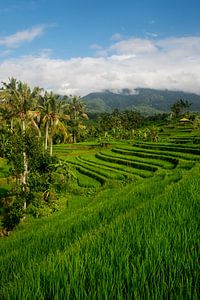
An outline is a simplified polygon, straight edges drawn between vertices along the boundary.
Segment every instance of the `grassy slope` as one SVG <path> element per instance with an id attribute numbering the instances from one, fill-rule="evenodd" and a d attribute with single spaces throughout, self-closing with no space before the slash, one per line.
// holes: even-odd
<path id="1" fill-rule="evenodd" d="M 142 149 L 142 144 L 133 146 L 123 143 L 114 145 L 123 153 L 111 153 L 117 161 L 117 156 L 124 161 L 133 159 L 128 151 L 135 151 L 134 159 L 151 165 L 156 158 L 156 164 L 163 166 L 151 177 L 124 185 L 114 181 L 110 189 L 108 183 L 102 188 L 98 179 L 97 173 L 95 179 L 87 176 L 90 169 L 96 172 L 103 173 L 113 177 L 114 169 L 117 174 L 122 170 L 131 174 L 135 172 L 145 175 L 149 171 L 136 169 L 120 164 L 93 157 L 97 150 L 94 145 L 84 144 L 80 147 L 76 146 L 72 150 L 65 146 L 59 145 L 54 148 L 61 158 L 79 162 L 76 158 L 77 154 L 81 155 L 84 174 L 75 171 L 79 185 L 85 187 L 81 195 L 66 194 L 67 207 L 61 212 L 39 220 L 26 219 L 9 238 L 0 239 L 0 267 L 1 271 L 0 284 L 0 299 L 155 299 L 198 299 L 199 266 L 198 268 L 200 194 L 199 155 L 192 149 L 200 149 L 195 145 L 183 145 L 168 144 L 157 147 L 146 142 Z M 174 164 L 174 169 L 169 165 L 178 159 L 178 165 Z M 89 169 L 84 169 L 85 164 Z"/>
<path id="2" fill-rule="evenodd" d="M 198 299 L 198 291 L 198 242 L 199 238 L 198 227 L 199 222 L 198 218 L 200 194 L 199 164 L 191 170 L 182 172 L 178 169 L 168 175 L 161 173 L 138 184 L 130 184 L 121 189 L 115 188 L 103 191 L 95 197 L 75 197 L 69 201 L 69 208 L 62 212 L 47 219 L 38 220 L 26 225 L 22 224 L 12 236 L 1 241 L 1 266 L 2 274 L 0 295 L 2 299 L 149 299 Z"/>

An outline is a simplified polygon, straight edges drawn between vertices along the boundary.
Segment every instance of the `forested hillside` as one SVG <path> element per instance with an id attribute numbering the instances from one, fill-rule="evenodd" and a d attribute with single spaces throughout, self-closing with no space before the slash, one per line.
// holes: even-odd
<path id="1" fill-rule="evenodd" d="M 120 93 L 115 93 L 111 91 L 107 91 L 87 94 L 83 99 L 86 104 L 89 111 L 96 112 L 110 112 L 117 108 L 117 109 L 122 110 L 136 110 L 144 113 L 151 114 L 156 113 L 169 112 L 172 104 L 179 99 L 187 100 L 192 103 L 191 108 L 192 111 L 200 111 L 200 95 L 189 93 L 187 93 L 180 91 L 158 90 L 150 89 L 139 88 L 135 90 L 135 93 L 131 93 L 128 89 L 124 90 Z"/>

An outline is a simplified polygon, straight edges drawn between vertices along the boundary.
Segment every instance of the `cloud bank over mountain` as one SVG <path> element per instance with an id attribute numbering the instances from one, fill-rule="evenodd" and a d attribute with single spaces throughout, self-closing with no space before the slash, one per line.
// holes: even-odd
<path id="1" fill-rule="evenodd" d="M 164 39 L 152 38 L 137 38 L 133 37 L 124 39 L 116 35 L 111 38 L 111 44 L 105 48 L 100 46 L 92 48 L 95 52 L 93 56 L 83 57 L 75 57 L 68 59 L 64 59 L 54 58 L 49 50 L 42 51 L 37 55 L 18 56 L 17 58 L 3 57 L 4 48 L 2 51 L 2 59 L 0 62 L 0 81 L 7 81 L 8 77 L 13 76 L 33 86 L 37 85 L 61 94 L 74 94 L 82 96 L 88 93 L 107 89 L 118 90 L 126 88 L 133 90 L 138 87 L 160 89 L 181 90 L 200 94 L 200 36 L 195 36 L 173 37 Z M 12 47 L 21 42 L 29 41 L 36 38 L 41 35 L 44 29 L 43 27 L 35 27 L 32 31 L 19 33 L 0 40 L 0 44 L 7 46 L 7 52 Z"/>

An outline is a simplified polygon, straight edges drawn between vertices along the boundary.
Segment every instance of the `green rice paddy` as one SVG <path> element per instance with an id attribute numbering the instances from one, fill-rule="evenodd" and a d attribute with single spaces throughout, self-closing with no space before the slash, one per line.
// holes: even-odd
<path id="1" fill-rule="evenodd" d="M 66 160 L 73 167 L 76 178 L 72 190 L 68 191 L 64 197 L 65 209 L 47 218 L 37 219 L 26 218 L 10 236 L 0 240 L 0 266 L 1 270 L 0 289 L 0 299 L 9 299 L 123 299 L 199 299 L 199 279 L 200 269 L 198 261 L 199 257 L 200 219 L 200 151 L 198 146 L 193 144 L 174 144 L 165 140 L 161 143 L 115 143 L 107 149 L 99 149 L 97 145 L 80 144 L 70 150 L 70 145 L 57 145 L 54 149 L 60 159 Z"/>

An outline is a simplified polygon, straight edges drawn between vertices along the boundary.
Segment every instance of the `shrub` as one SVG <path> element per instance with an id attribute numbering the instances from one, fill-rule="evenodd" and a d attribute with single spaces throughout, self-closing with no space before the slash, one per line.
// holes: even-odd
<path id="1" fill-rule="evenodd" d="M 27 213 L 37 218 L 44 217 L 48 216 L 54 212 L 58 211 L 60 208 L 60 206 L 57 200 L 57 195 L 54 190 L 48 190 L 43 193 L 44 192 L 35 192 L 30 194 L 31 200 L 31 202 L 27 209 Z"/>
<path id="2" fill-rule="evenodd" d="M 13 200 L 11 201 L 14 203 L 5 210 L 2 222 L 4 228 L 8 230 L 12 230 L 19 224 L 20 220 L 23 216 L 24 212 L 23 207 L 23 203 L 24 203 L 22 195 L 16 195 L 18 196 L 13 196 Z"/>

